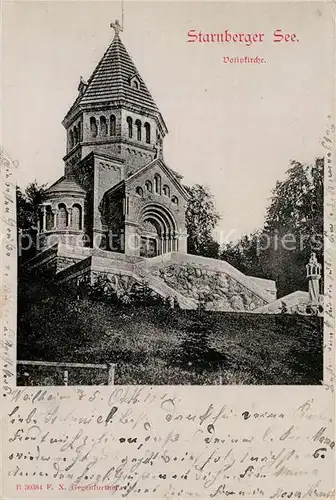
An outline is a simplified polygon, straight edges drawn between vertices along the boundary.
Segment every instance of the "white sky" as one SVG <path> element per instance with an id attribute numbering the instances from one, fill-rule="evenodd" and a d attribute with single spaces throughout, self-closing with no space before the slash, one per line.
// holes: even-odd
<path id="1" fill-rule="evenodd" d="M 316 156 L 323 154 L 320 142 L 327 125 L 327 116 L 332 110 L 332 24 L 331 5 L 326 3 L 182 2 L 135 2 L 125 3 L 125 29 L 121 36 L 129 53 L 157 103 L 169 129 L 164 145 L 165 161 L 184 176 L 184 183 L 206 183 L 213 193 L 222 218 L 217 236 L 223 238 L 229 231 L 233 238 L 262 226 L 268 199 L 277 180 L 283 179 L 290 160 L 313 161 Z M 65 133 L 61 121 L 75 98 L 80 75 L 87 79 L 112 39 L 113 33 L 108 24 L 120 16 L 120 2 L 77 1 L 29 2 L 4 3 L 3 18 L 3 145 L 20 164 L 18 182 L 23 187 L 31 180 L 52 183 L 63 174 L 63 157 L 65 153 Z M 265 32 L 265 42 L 246 47 L 235 44 L 187 44 L 187 33 L 190 28 L 210 32 L 233 31 L 250 33 Z M 264 56 L 268 63 L 261 65 L 224 65 L 221 59 L 225 56 Z M 288 33 L 295 32 L 300 40 L 296 43 L 272 44 L 273 32 L 279 28 Z"/>

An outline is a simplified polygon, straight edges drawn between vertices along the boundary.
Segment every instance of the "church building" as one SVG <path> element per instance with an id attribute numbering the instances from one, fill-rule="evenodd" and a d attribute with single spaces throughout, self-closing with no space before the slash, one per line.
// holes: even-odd
<path id="1" fill-rule="evenodd" d="M 39 235 L 39 248 L 44 249 L 57 242 L 65 242 L 65 238 L 76 244 L 145 257 L 155 256 L 168 252 L 186 252 L 185 208 L 188 195 L 181 183 L 181 176 L 166 165 L 163 156 L 163 141 L 167 131 L 165 122 L 144 81 L 139 73 L 120 38 L 118 22 L 113 40 L 87 82 L 81 79 L 78 89 L 78 96 L 63 120 L 67 136 L 67 145 L 64 176 L 57 180 L 45 193 L 46 197 L 40 212 Z"/>
<path id="2" fill-rule="evenodd" d="M 24 265 L 31 270 L 52 273 L 58 282 L 71 281 L 77 288 L 82 281 L 93 283 L 100 276 L 104 276 L 120 296 L 144 280 L 155 294 L 176 299 L 182 308 L 196 309 L 201 301 L 207 303 L 210 309 L 242 311 L 252 311 L 265 306 L 276 299 L 275 281 L 245 275 L 226 262 L 188 254 L 185 217 L 188 200 L 188 193 L 181 182 L 182 176 L 165 163 L 163 152 L 163 142 L 168 130 L 160 111 L 125 47 L 121 39 L 121 28 L 117 20 L 112 26 L 115 32 L 113 40 L 87 82 L 81 77 L 78 89 L 78 95 L 62 122 L 66 132 L 66 153 L 64 157 L 64 175 L 45 191 L 44 201 L 39 208 L 39 220 L 37 240 L 37 255 Z"/>

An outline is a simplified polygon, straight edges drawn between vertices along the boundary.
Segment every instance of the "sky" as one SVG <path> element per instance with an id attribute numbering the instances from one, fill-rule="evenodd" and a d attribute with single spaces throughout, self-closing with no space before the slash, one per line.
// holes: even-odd
<path id="1" fill-rule="evenodd" d="M 332 16 L 330 4 L 322 2 L 216 2 L 126 1 L 124 11 L 124 30 L 121 37 L 137 68 L 152 94 L 166 122 L 169 132 L 164 141 L 164 159 L 169 166 L 183 175 L 185 184 L 206 184 L 214 196 L 221 219 L 215 235 L 221 242 L 233 240 L 262 226 L 270 196 L 277 180 L 283 180 L 291 159 L 309 163 L 324 153 L 321 144 L 332 108 L 333 74 Z M 121 17 L 121 3 L 114 1 L 58 1 L 49 2 L 39 1 L 4 2 L 3 9 L 2 145 L 19 162 L 18 183 L 21 187 L 35 179 L 40 183 L 52 183 L 64 173 L 65 136 L 61 121 L 76 97 L 80 76 L 88 78 L 113 38 L 110 22 Z M 187 32 L 192 29 L 205 33 L 230 32 L 265 33 L 264 43 L 256 43 L 248 47 L 243 44 L 188 43 Z M 264 57 L 267 63 L 256 65 L 222 63 L 224 57 Z M 290 34 L 295 33 L 298 41 L 273 43 L 273 32 L 278 29 Z"/>

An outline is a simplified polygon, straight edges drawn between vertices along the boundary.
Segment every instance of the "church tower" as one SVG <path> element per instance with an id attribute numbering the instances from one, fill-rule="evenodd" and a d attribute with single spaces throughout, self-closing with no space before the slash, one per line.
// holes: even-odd
<path id="1" fill-rule="evenodd" d="M 121 29 L 117 21 L 112 25 L 115 31 L 113 40 L 87 82 L 81 78 L 78 88 L 78 96 L 63 120 L 63 124 L 67 133 L 67 147 L 64 159 L 66 167 L 66 174 L 71 174 L 71 167 L 92 152 L 110 156 L 124 161 L 125 168 L 123 172 L 125 176 L 153 160 L 160 153 L 163 138 L 167 134 L 167 129 L 161 114 L 149 91 L 122 42 L 119 33 Z"/>

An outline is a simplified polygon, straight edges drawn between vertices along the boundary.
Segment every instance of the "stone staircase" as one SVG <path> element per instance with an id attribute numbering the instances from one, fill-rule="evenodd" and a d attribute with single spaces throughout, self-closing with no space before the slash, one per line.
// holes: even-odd
<path id="1" fill-rule="evenodd" d="M 264 306 L 258 308 L 253 311 L 254 313 L 267 314 L 278 314 L 284 312 L 291 314 L 295 313 L 300 314 L 307 314 L 307 308 L 309 304 L 309 293 L 302 291 L 295 291 L 272 302 Z M 319 303 L 323 308 L 323 295 L 319 295 Z"/>
<path id="2" fill-rule="evenodd" d="M 176 252 L 167 253 L 153 258 L 134 257 L 119 253 L 114 253 L 96 249 L 82 248 L 80 252 L 76 247 L 71 248 L 60 245 L 42 253 L 37 259 L 36 265 L 46 264 L 51 265 L 60 281 L 69 280 L 78 280 L 80 275 L 108 275 L 112 284 L 124 277 L 126 281 L 146 282 L 153 291 L 163 297 L 174 297 L 182 309 L 196 309 L 201 301 L 205 304 L 208 309 L 223 311 L 245 311 L 250 312 L 259 310 L 272 302 L 276 299 L 275 281 L 248 276 L 238 270 L 225 261 Z"/>

